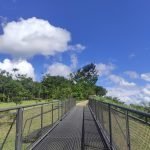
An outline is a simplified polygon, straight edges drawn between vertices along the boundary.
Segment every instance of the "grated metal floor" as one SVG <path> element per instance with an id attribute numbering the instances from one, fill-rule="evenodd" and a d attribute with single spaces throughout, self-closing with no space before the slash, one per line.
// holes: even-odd
<path id="1" fill-rule="evenodd" d="M 34 150 L 81 150 L 82 133 L 83 121 L 83 107 L 77 106 L 76 106 L 58 125 L 55 129 L 46 136 L 39 144 L 34 147 Z M 84 110 L 84 143 L 84 150 L 108 150 L 108 149 L 102 137 L 102 136 L 98 131 L 95 123 L 90 111 L 88 107 L 87 106 Z"/>
<path id="2" fill-rule="evenodd" d="M 80 150 L 81 148 L 81 144 L 82 130 L 83 112 L 83 108 L 81 107 L 75 107 L 59 124 L 50 134 L 33 149 L 36 150 Z"/>
<path id="3" fill-rule="evenodd" d="M 84 111 L 84 150 L 109 150 L 105 142 L 101 133 L 99 132 L 95 122 L 91 113 L 88 107 L 86 107 Z"/>

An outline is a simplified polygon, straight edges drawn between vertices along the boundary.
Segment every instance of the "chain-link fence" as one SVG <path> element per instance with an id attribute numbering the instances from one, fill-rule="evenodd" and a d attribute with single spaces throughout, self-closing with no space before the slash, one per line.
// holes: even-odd
<path id="1" fill-rule="evenodd" d="M 25 149 L 41 137 L 53 127 L 56 122 L 58 123 L 61 118 L 74 106 L 75 106 L 75 100 L 73 99 L 68 99 L 70 100 L 62 101 L 56 101 L 52 103 L 44 103 L 38 104 L 22 107 L 18 107 L 7 109 L 1 109 L 0 112 L 0 150 L 18 150 Z"/>
<path id="2" fill-rule="evenodd" d="M 123 150 L 150 150 L 150 114 L 130 109 L 116 105 L 98 101 L 96 100 L 90 99 L 89 102 L 90 109 L 91 109 L 95 117 L 96 121 L 97 121 L 105 139 L 110 149 Z"/>

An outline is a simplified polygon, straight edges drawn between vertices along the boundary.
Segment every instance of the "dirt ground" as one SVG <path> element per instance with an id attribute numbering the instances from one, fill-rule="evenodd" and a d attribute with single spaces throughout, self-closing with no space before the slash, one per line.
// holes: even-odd
<path id="1" fill-rule="evenodd" d="M 86 101 L 82 101 L 76 104 L 78 106 L 86 106 L 88 104 L 88 100 L 84 100 Z"/>

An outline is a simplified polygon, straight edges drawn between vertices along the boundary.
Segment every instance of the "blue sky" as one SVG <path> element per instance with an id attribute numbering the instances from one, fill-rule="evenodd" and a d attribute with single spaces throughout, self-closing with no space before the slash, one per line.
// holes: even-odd
<path id="1" fill-rule="evenodd" d="M 88 63 L 93 62 L 97 65 L 100 77 L 97 84 L 102 85 L 108 89 L 108 95 L 116 96 L 127 103 L 150 103 L 150 71 L 149 67 L 150 61 L 150 9 L 149 10 L 150 1 L 146 0 L 126 0 L 128 1 L 119 0 L 70 0 L 0 0 L 0 69 L 5 69 L 11 72 L 11 68 L 15 67 L 19 68 L 21 73 L 25 73 L 34 78 L 34 80 L 40 80 L 42 74 L 49 73 L 52 75 L 62 75 L 67 77 L 67 74 Z M 24 38 L 26 43 L 28 45 L 24 45 Z M 32 33 L 34 27 L 36 30 Z"/>

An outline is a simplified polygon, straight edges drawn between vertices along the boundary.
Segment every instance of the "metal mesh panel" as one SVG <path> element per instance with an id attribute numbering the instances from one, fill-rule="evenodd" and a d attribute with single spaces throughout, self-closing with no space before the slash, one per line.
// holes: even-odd
<path id="1" fill-rule="evenodd" d="M 109 117 L 108 106 L 104 104 L 102 104 L 102 111 L 103 123 L 104 131 L 105 131 L 108 136 L 110 132 L 109 131 Z"/>
<path id="2" fill-rule="evenodd" d="M 117 149 L 123 150 L 127 150 L 127 145 L 126 138 L 127 140 L 126 131 L 126 119 L 125 114 L 119 113 L 117 113 L 119 112 L 115 110 L 111 110 L 111 114 L 112 128 L 112 136 L 113 142 L 114 142 Z"/>
<path id="3" fill-rule="evenodd" d="M 50 125 L 51 123 L 52 125 L 52 104 L 47 104 L 49 105 L 43 105 L 43 109 L 42 107 L 43 111 L 43 127 L 46 127 Z"/>
<path id="4" fill-rule="evenodd" d="M 4 150 L 15 149 L 15 142 L 16 126 L 16 110 L 12 111 L 10 111 L 0 112 L 0 149 L 2 149 L 3 147 Z"/>
<path id="5" fill-rule="evenodd" d="M 136 149 L 143 150 L 150 150 L 150 124 L 148 127 L 147 125 L 140 122 L 134 119 L 134 121 L 131 117 L 129 120 L 130 134 L 130 139 L 131 149 L 134 150 L 138 150 Z"/>
<path id="6" fill-rule="evenodd" d="M 149 150 L 150 148 L 150 114 L 130 109 L 112 104 L 110 104 L 102 102 L 98 102 L 95 100 L 89 100 L 89 105 L 95 115 L 95 117 L 99 122 L 103 132 L 105 139 L 110 146 L 118 150 L 129 150 L 127 149 L 136 150 Z"/>
<path id="7" fill-rule="evenodd" d="M 23 116 L 23 144 L 24 142 L 23 146 L 24 148 L 29 145 L 29 144 L 33 142 L 40 136 L 39 133 L 39 132 L 41 128 L 41 106 L 37 106 L 33 107 L 24 109 Z"/>

